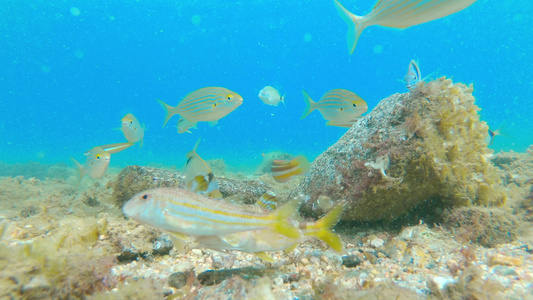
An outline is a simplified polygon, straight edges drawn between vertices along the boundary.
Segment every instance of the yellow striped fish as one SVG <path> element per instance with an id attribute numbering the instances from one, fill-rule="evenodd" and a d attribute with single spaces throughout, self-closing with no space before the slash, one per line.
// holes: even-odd
<path id="1" fill-rule="evenodd" d="M 291 160 L 275 160 L 272 162 L 271 169 L 272 176 L 276 182 L 283 183 L 290 181 L 293 177 L 298 175 L 302 175 L 306 173 L 310 170 L 310 162 L 305 156 L 301 155 L 297 156 Z"/>
<path id="2" fill-rule="evenodd" d="M 242 104 L 243 98 L 238 94 L 228 89 L 220 87 L 205 87 L 190 93 L 175 107 L 169 105 L 158 99 L 166 114 L 163 127 L 173 115 L 179 114 L 181 118 L 178 122 L 178 129 L 180 133 L 187 132 L 189 128 L 196 126 L 197 122 L 204 121 L 208 122 L 212 125 L 216 124 L 218 120 L 226 116 Z"/>
<path id="3" fill-rule="evenodd" d="M 337 0 L 333 0 L 340 17 L 349 25 L 347 37 L 349 54 L 352 54 L 355 48 L 360 35 L 365 28 L 374 25 L 378 25 L 386 27 L 399 28 L 401 29 L 442 18 L 460 11 L 472 5 L 477 0 L 379 0 L 368 15 L 359 16 L 347 11 Z"/>
<path id="4" fill-rule="evenodd" d="M 213 198 L 222 198 L 222 195 L 220 191 L 215 177 L 207 163 L 198 155 L 196 151 L 201 140 L 199 139 L 193 149 L 193 150 L 186 154 L 187 160 L 185 167 L 186 188 L 194 192 L 206 195 Z"/>
<path id="5" fill-rule="evenodd" d="M 217 200 L 186 190 L 178 188 L 156 188 L 138 193 L 125 203 L 123 211 L 126 216 L 144 224 L 181 235 L 194 236 L 208 236 L 228 234 L 245 231 L 264 229 L 268 228 L 282 235 L 292 238 L 298 238 L 300 234 L 297 228 L 287 220 L 297 209 L 300 201 L 291 201 L 276 211 L 267 213 L 254 212 L 224 201 Z"/>
<path id="6" fill-rule="evenodd" d="M 266 193 L 262 195 L 258 201 L 255 204 L 264 209 L 269 210 L 274 210 L 277 208 L 277 204 L 278 200 L 274 192 L 270 191 L 267 191 Z"/>
<path id="7" fill-rule="evenodd" d="M 356 94 L 348 90 L 342 89 L 334 89 L 325 93 L 318 102 L 314 102 L 306 92 L 302 90 L 306 107 L 301 119 L 303 119 L 316 109 L 321 113 L 324 119 L 328 121 L 326 125 L 330 126 L 349 127 L 368 110 L 368 106 L 366 102 Z"/>
<path id="8" fill-rule="evenodd" d="M 342 214 L 343 206 L 338 205 L 322 218 L 315 222 L 303 222 L 298 224 L 299 234 L 298 238 L 293 238 L 282 235 L 269 229 L 241 232 L 218 236 L 203 236 L 196 239 L 196 242 L 201 246 L 217 250 L 233 250 L 252 253 L 267 261 L 274 261 L 266 252 L 285 250 L 290 250 L 298 244 L 303 242 L 310 237 L 316 237 L 327 243 L 330 247 L 339 252 L 342 252 L 343 248 L 342 242 L 339 236 L 332 231 L 332 229 L 340 219 Z"/>

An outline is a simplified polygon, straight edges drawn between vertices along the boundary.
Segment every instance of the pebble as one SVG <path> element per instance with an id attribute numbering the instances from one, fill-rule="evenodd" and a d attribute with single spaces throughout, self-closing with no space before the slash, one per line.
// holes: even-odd
<path id="1" fill-rule="evenodd" d="M 376 239 L 371 240 L 370 245 L 375 248 L 378 248 L 384 245 L 384 240 L 379 238 L 374 238 Z"/>
<path id="2" fill-rule="evenodd" d="M 354 255 L 349 255 L 347 256 L 343 256 L 342 259 L 342 265 L 347 267 L 348 268 L 353 268 L 361 264 L 362 261 L 358 256 Z"/>

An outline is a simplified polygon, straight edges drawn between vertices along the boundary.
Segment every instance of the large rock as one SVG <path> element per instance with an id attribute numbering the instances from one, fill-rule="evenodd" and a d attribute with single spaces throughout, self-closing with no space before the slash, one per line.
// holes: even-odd
<path id="1" fill-rule="evenodd" d="M 122 207 L 124 203 L 137 193 L 148 189 L 162 187 L 185 187 L 185 177 L 182 173 L 158 168 L 138 166 L 128 166 L 121 171 L 114 185 L 112 197 L 118 206 Z M 217 181 L 221 192 L 224 197 L 235 195 L 240 195 L 239 199 L 245 203 L 255 203 L 267 190 L 271 190 L 269 186 L 262 182 L 257 180 L 240 180 L 229 178 L 217 177 Z"/>
<path id="2" fill-rule="evenodd" d="M 368 114 L 350 128 L 346 134 L 313 162 L 310 173 L 300 184 L 294 193 L 304 193 L 310 197 L 301 209 L 304 214 L 316 217 L 323 213 L 319 200 L 329 197 L 335 201 L 346 201 L 346 206 L 343 216 L 343 220 L 366 221 L 392 221 L 417 207 L 438 205 L 440 210 L 447 207 L 475 204 L 484 205 L 502 205 L 506 198 L 500 188 L 498 175 L 489 159 L 493 151 L 487 148 L 488 125 L 480 120 L 478 113 L 479 109 L 474 103 L 473 88 L 460 83 L 455 84 L 449 79 L 441 78 L 426 84 L 422 83 L 409 93 L 393 95 L 383 100 Z"/>

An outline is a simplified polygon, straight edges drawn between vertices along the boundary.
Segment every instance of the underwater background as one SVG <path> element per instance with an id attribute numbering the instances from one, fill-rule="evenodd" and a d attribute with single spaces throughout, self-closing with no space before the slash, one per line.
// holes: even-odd
<path id="1" fill-rule="evenodd" d="M 350 89 L 367 101 L 370 110 L 382 99 L 394 93 L 407 93 L 403 79 L 411 59 L 417 59 L 423 75 L 452 77 L 455 82 L 474 83 L 474 95 L 482 117 L 493 130 L 505 123 L 509 136 L 496 138 L 491 148 L 524 152 L 533 143 L 532 102 L 533 89 L 532 2 L 480 0 L 465 10 L 447 17 L 403 30 L 396 30 L 375 26 L 365 29 L 352 56 L 346 49 L 346 26 L 330 1 L 26 1 L 3 0 L 0 7 L 0 161 L 7 163 L 24 163 L 30 161 L 45 163 L 69 162 L 71 156 L 81 161 L 84 152 L 95 146 L 126 141 L 119 128 L 121 117 L 132 112 L 147 128 L 142 149 L 136 146 L 113 156 L 111 167 L 152 164 L 182 167 L 185 162 L 185 154 L 192 149 L 198 138 L 203 140 L 198 151 L 204 159 L 223 158 L 228 165 L 253 171 L 262 159 L 262 153 L 276 151 L 307 155 L 311 160 L 337 141 L 348 129 L 327 126 L 318 111 L 300 121 L 305 106 L 302 95 L 302 88 L 316 101 L 328 90 L 336 88 Z M 239 93 L 244 99 L 243 105 L 211 127 L 202 122 L 192 134 L 177 134 L 175 117 L 162 129 L 164 114 L 156 98 L 175 106 L 188 93 L 205 86 L 222 86 Z M 256 95 L 265 85 L 272 85 L 286 95 L 286 106 L 266 106 Z M 349 10 L 359 15 L 367 14 L 375 0 L 346 1 L 342 4 Z"/>

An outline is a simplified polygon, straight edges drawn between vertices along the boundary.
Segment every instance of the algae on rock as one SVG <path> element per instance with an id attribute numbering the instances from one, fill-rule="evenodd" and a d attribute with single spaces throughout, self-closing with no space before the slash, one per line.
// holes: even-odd
<path id="1" fill-rule="evenodd" d="M 492 150 L 487 148 L 488 125 L 480 120 L 471 87 L 460 83 L 453 84 L 451 79 L 441 78 L 428 83 L 420 82 L 415 90 L 404 94 L 395 94 L 383 100 L 368 114 L 358 122 L 335 144 L 323 153 L 313 162 L 310 173 L 301 183 L 294 193 L 304 193 L 310 197 L 301 210 L 305 215 L 318 216 L 323 212 L 315 202 L 321 196 L 327 196 L 346 203 L 343 219 L 351 221 L 392 221 L 418 207 L 435 210 L 434 204 L 439 206 L 438 212 L 447 207 L 470 205 L 502 205 L 506 198 L 501 189 L 499 176 L 490 161 Z"/>

